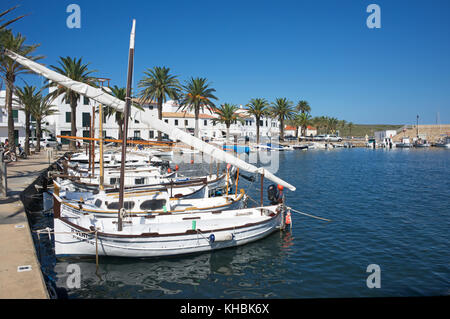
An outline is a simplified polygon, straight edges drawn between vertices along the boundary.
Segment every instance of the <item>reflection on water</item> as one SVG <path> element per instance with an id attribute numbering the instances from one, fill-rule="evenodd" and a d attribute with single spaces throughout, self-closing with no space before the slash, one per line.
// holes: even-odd
<path id="1" fill-rule="evenodd" d="M 101 257 L 98 270 L 94 259 L 85 260 L 74 258 L 67 258 L 57 262 L 54 268 L 57 286 L 67 288 L 67 281 L 71 272 L 67 271 L 69 264 L 77 264 L 81 270 L 81 289 L 68 289 L 69 296 L 75 298 L 86 298 L 104 296 L 110 298 L 125 298 L 192 297 L 192 291 L 196 291 L 198 298 L 216 297 L 217 292 L 212 284 L 220 282 L 223 287 L 222 297 L 233 298 L 244 295 L 251 297 L 276 297 L 276 294 L 267 292 L 269 282 L 263 283 L 266 279 L 271 282 L 282 280 L 283 271 L 282 267 L 283 261 L 290 252 L 290 248 L 293 243 L 293 236 L 288 232 L 278 232 L 258 242 L 234 248 L 200 254 L 172 257 L 145 259 L 130 259 L 107 257 Z M 205 290 L 204 283 L 209 283 L 211 291 Z"/>
<path id="2" fill-rule="evenodd" d="M 67 288 L 68 264 L 78 264 L 81 270 L 80 289 L 66 289 L 69 298 L 291 298 L 423 296 L 449 294 L 450 280 L 450 238 L 448 230 L 450 223 L 450 150 L 390 150 L 344 149 L 333 151 L 280 152 L 278 176 L 296 186 L 296 193 L 286 192 L 288 205 L 303 212 L 334 220 L 328 223 L 292 213 L 293 232 L 276 232 L 264 239 L 244 246 L 188 256 L 149 259 L 101 258 L 97 274 L 95 259 L 75 259 L 55 260 L 52 243 L 47 234 L 42 234 L 39 241 L 34 237 L 40 256 L 44 275 L 59 288 Z M 378 264 L 381 268 L 381 289 L 368 289 L 366 285 L 368 264 Z M 53 226 L 53 219 L 38 213 L 30 213 L 30 223 L 34 230 Z M 239 186 L 245 188 L 251 197 L 259 201 L 259 182 L 251 183 L 241 177 Z M 187 168 L 195 172 L 209 172 L 210 165 L 202 166 L 197 161 Z M 265 182 L 265 189 L 271 183 Z"/>

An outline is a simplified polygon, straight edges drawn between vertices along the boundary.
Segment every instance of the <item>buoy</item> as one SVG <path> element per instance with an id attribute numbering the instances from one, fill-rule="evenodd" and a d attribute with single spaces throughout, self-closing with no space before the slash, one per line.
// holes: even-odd
<path id="1" fill-rule="evenodd" d="M 171 168 L 168 168 L 167 172 L 168 170 L 168 173 L 170 173 L 172 172 Z"/>
<path id="2" fill-rule="evenodd" d="M 191 164 L 194 164 L 194 160 L 191 160 Z"/>
<path id="3" fill-rule="evenodd" d="M 276 186 L 278 187 L 278 190 L 283 191 L 284 189 L 285 188 L 281 185 Z"/>
<path id="4" fill-rule="evenodd" d="M 291 213 L 289 210 L 286 215 L 285 222 L 286 225 L 291 225 Z"/>
<path id="5" fill-rule="evenodd" d="M 179 170 L 179 166 L 177 164 L 175 167 L 176 172 L 177 171 Z"/>
<path id="6" fill-rule="evenodd" d="M 220 233 L 216 235 L 215 234 L 211 234 L 209 237 L 209 239 L 211 243 L 216 242 L 230 241 L 234 239 L 234 235 L 231 233 Z"/>

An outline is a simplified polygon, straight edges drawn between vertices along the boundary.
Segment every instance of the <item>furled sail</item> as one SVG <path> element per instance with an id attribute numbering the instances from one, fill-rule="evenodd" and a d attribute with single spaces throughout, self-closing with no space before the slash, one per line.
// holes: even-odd
<path id="1" fill-rule="evenodd" d="M 243 170 L 253 173 L 263 174 L 264 177 L 293 191 L 297 190 L 294 186 L 277 177 L 269 171 L 263 168 L 259 168 L 250 164 L 203 141 L 187 133 L 156 118 L 144 118 L 142 117 L 137 119 L 153 128 L 166 134 L 174 140 L 179 140 L 188 145 L 206 154 L 210 155 L 217 160 L 229 163 Z M 51 70 L 42 65 L 30 60 L 7 49 L 4 49 L 4 54 L 20 64 L 28 68 L 34 72 L 45 77 L 50 80 L 66 87 L 76 92 L 96 101 L 101 104 L 110 106 L 119 111 L 123 111 L 125 107 L 125 102 L 118 99 L 110 95 L 101 89 L 93 87 L 89 85 L 75 81 L 61 74 Z"/>

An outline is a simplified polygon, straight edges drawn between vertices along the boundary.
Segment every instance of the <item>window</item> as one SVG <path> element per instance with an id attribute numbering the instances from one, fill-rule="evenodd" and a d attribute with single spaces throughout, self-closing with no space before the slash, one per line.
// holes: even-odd
<path id="1" fill-rule="evenodd" d="M 153 139 L 154 137 L 154 131 L 149 131 L 149 139 Z"/>
<path id="2" fill-rule="evenodd" d="M 158 210 L 163 209 L 163 208 L 166 204 L 166 200 L 162 199 L 158 199 L 154 200 L 149 200 L 145 201 L 140 205 L 140 209 L 143 210 Z"/>
<path id="3" fill-rule="evenodd" d="M 61 130 L 60 135 L 65 136 L 69 136 L 71 135 L 71 131 L 62 131 Z M 64 145 L 68 145 L 70 141 L 68 140 L 70 139 L 62 138 L 61 139 L 61 143 Z"/>
<path id="4" fill-rule="evenodd" d="M 268 122 L 267 119 L 265 123 L 267 124 L 265 126 L 267 127 L 268 126 Z"/>
<path id="5" fill-rule="evenodd" d="M 65 115 L 65 119 L 66 123 L 70 123 L 71 121 L 71 112 L 66 112 Z"/>
<path id="6" fill-rule="evenodd" d="M 83 130 L 83 137 L 90 137 L 90 130 Z"/>
<path id="7" fill-rule="evenodd" d="M 12 113 L 13 113 L 13 117 L 14 123 L 17 123 L 18 121 L 18 110 L 13 110 Z"/>
<path id="8" fill-rule="evenodd" d="M 90 113 L 83 112 L 82 115 L 82 127 L 90 127 L 91 123 L 90 124 L 91 120 L 91 116 Z"/>
<path id="9" fill-rule="evenodd" d="M 136 138 L 140 138 L 141 136 L 141 132 L 139 131 L 134 131 L 134 137 Z"/>
<path id="10" fill-rule="evenodd" d="M 125 201 L 124 203 L 124 207 L 126 210 L 130 210 L 134 208 L 135 203 L 132 201 Z M 111 210 L 118 210 L 119 208 L 119 203 L 117 202 L 112 202 L 107 205 L 107 208 Z"/>
<path id="11" fill-rule="evenodd" d="M 98 208 L 100 208 L 102 203 L 103 202 L 99 199 L 98 198 L 95 202 L 95 206 Z"/>
<path id="12" fill-rule="evenodd" d="M 153 110 L 153 105 L 149 105 L 149 110 Z"/>
<path id="13" fill-rule="evenodd" d="M 110 178 L 110 185 L 115 185 L 120 183 L 120 178 Z"/>
<path id="14" fill-rule="evenodd" d="M 135 185 L 143 185 L 145 182 L 145 177 L 141 177 L 143 178 L 135 178 Z"/>
<path id="15" fill-rule="evenodd" d="M 83 104 L 85 105 L 89 105 L 89 98 L 85 97 L 84 95 L 83 98 Z"/>
<path id="16" fill-rule="evenodd" d="M 264 124 L 263 120 L 260 120 L 259 126 L 263 126 Z"/>
<path id="17" fill-rule="evenodd" d="M 178 120 L 176 120 L 178 119 L 174 120 L 175 126 L 178 126 Z"/>
<path id="18" fill-rule="evenodd" d="M 168 123 L 168 119 L 165 119 L 164 122 L 167 123 Z"/>
<path id="19" fill-rule="evenodd" d="M 188 120 L 185 120 L 185 126 L 188 126 L 189 125 L 188 122 L 189 124 Z"/>
<path id="20" fill-rule="evenodd" d="M 204 126 L 207 126 L 207 120 L 204 120 Z"/>

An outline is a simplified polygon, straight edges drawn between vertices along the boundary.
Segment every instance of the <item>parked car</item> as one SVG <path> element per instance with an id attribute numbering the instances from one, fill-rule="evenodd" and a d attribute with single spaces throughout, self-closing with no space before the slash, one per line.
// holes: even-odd
<path id="1" fill-rule="evenodd" d="M 62 147 L 62 144 L 57 141 L 56 138 L 52 137 L 49 137 L 41 139 L 41 146 L 43 140 L 45 147 L 49 147 L 60 148 Z"/>
<path id="2" fill-rule="evenodd" d="M 327 141 L 334 142 L 342 142 L 343 139 L 340 137 L 336 135 L 327 135 L 326 138 Z"/>

